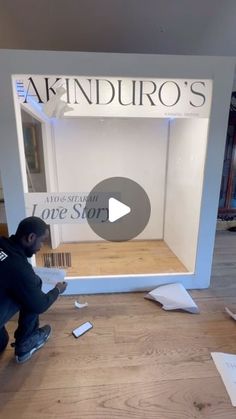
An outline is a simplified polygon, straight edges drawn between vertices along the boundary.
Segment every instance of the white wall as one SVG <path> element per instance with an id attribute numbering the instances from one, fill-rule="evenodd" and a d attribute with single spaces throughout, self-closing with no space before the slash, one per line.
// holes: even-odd
<path id="1" fill-rule="evenodd" d="M 98 183 L 107 178 L 115 176 L 128 177 L 141 185 L 148 195 L 151 203 L 151 216 L 147 226 L 137 239 L 161 239 L 163 235 L 163 214 L 166 162 L 168 122 L 163 119 L 106 118 L 102 119 L 94 118 L 83 118 L 75 119 L 70 118 L 56 121 L 54 125 L 55 147 L 55 155 L 57 166 L 59 192 L 88 192 Z M 91 229 L 87 223 L 79 224 L 69 224 L 62 226 L 62 242 L 72 241 L 101 240 Z"/>
<path id="2" fill-rule="evenodd" d="M 171 122 L 170 130 L 167 182 L 166 207 L 164 233 L 164 239 L 168 245 L 189 271 L 194 271 L 195 265 L 199 224 L 202 191 L 205 159 L 207 142 L 208 119 L 177 119 Z"/>

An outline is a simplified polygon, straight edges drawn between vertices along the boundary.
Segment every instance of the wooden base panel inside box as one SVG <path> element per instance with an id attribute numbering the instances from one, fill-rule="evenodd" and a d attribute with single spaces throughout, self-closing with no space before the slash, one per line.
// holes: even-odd
<path id="1" fill-rule="evenodd" d="M 148 241 L 107 242 L 75 243 L 61 244 L 58 248 L 52 251 L 49 246 L 44 246 L 38 254 L 36 258 L 37 266 L 60 267 L 66 268 L 67 276 L 79 276 L 114 275 L 162 273 L 187 272 L 186 268 L 165 243 L 163 240 L 150 240 Z"/>

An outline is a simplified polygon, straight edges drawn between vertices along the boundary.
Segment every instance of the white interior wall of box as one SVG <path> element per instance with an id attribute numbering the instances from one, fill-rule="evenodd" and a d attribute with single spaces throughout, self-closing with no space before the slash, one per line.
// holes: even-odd
<path id="1" fill-rule="evenodd" d="M 115 176 L 127 177 L 139 183 L 148 194 L 151 204 L 151 216 L 147 226 L 137 239 L 142 240 L 164 239 L 166 243 L 186 267 L 190 271 L 194 271 L 199 222 L 208 125 L 208 119 L 179 119 L 171 121 L 167 119 L 156 119 L 110 118 L 101 120 L 96 118 L 68 119 L 59 120 L 54 124 L 55 154 L 59 192 L 82 191 L 88 192 L 98 183 L 104 179 Z M 101 240 L 91 229 L 87 223 L 80 223 L 62 225 L 61 242 L 92 241 Z"/>
<path id="2" fill-rule="evenodd" d="M 209 286 L 218 204 L 218 200 L 225 142 L 228 112 L 236 61 L 232 58 L 212 57 L 193 57 L 108 54 L 17 51 L 0 51 L 1 64 L 0 81 L 2 99 L 0 113 L 1 133 L 0 131 L 1 147 L 0 162 L 9 232 L 14 232 L 19 221 L 26 216 L 25 209 L 24 194 L 27 190 L 27 181 L 24 169 L 24 158 L 23 141 L 17 133 L 16 124 L 19 132 L 21 123 L 19 113 L 15 111 L 12 93 L 12 83 L 11 76 L 15 74 L 73 74 L 136 77 L 144 77 L 213 79 L 212 105 L 209 126 L 207 120 L 176 120 L 171 122 L 169 137 L 169 160 L 167 174 L 167 188 L 165 214 L 165 240 L 172 249 L 185 263 L 192 272 L 180 274 L 122 275 L 123 276 L 75 278 L 69 282 L 67 294 L 80 293 L 113 292 L 147 290 L 161 284 L 179 281 L 187 288 L 203 288 Z M 177 164 L 176 155 L 189 162 L 189 166 Z M 48 189 L 54 191 L 57 185 L 52 175 Z M 49 137 L 52 132 L 45 119 L 44 129 Z M 121 175 L 118 167 L 113 169 L 113 174 Z M 183 174 L 189 184 L 183 186 L 182 180 Z M 206 158 L 205 158 L 207 131 L 208 135 Z M 161 228 L 156 226 L 156 236 Z M 48 156 L 56 150 L 48 150 Z M 196 160 L 195 150 L 198 155 L 199 161 Z M 189 244 L 194 241 L 191 251 Z M 165 140 L 161 147 L 166 148 Z M 189 161 L 184 154 L 190 155 Z M 164 208 L 159 208 L 163 215 Z M 49 168 L 53 173 L 55 168 Z M 143 185 L 147 190 L 149 185 Z M 160 119 L 159 124 L 165 123 Z M 46 144 L 49 149 L 52 145 Z M 160 193 L 165 193 L 160 188 Z M 154 177 L 158 174 L 153 172 Z M 159 204 L 154 202 L 154 206 Z"/>

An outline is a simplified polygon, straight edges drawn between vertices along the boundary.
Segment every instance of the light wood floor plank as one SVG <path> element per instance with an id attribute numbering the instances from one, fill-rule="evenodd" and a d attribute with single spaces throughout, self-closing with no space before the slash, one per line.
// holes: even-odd
<path id="1" fill-rule="evenodd" d="M 0 399 L 2 417 L 10 419 L 30 419 L 34 418 L 41 419 L 126 419 L 130 418 L 137 419 L 235 419 L 235 409 L 230 405 L 222 383 L 219 377 L 204 378 L 204 385 L 202 379 L 188 379 L 171 382 L 167 381 L 146 383 L 138 383 L 115 385 L 88 386 L 73 388 L 31 391 L 22 391 L 15 393 L 0 393 Z"/>
<path id="2" fill-rule="evenodd" d="M 88 301 L 89 307 L 79 310 L 74 307 L 74 302 L 79 296 L 61 297 L 48 311 L 41 316 L 42 323 L 51 323 L 54 332 L 46 345 L 25 364 L 17 365 L 14 360 L 12 348 L 8 347 L 0 359 L 0 414 L 3 419 L 172 419 L 236 419 L 236 410 L 231 405 L 229 397 L 209 353 L 214 351 L 236 353 L 236 323 L 224 311 L 225 306 L 229 306 L 236 313 L 236 234 L 221 231 L 216 238 L 211 288 L 204 290 L 191 290 L 190 293 L 200 308 L 200 315 L 193 315 L 179 311 L 165 312 L 158 303 L 144 299 L 145 293 L 138 293 L 82 296 L 79 301 Z M 71 334 L 71 330 L 89 319 L 95 327 L 77 341 Z M 11 339 L 16 325 L 16 317 L 8 325 Z"/>

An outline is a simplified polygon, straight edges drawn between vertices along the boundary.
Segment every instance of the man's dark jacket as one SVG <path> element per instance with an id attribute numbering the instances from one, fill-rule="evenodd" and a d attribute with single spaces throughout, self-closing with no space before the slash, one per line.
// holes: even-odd
<path id="1" fill-rule="evenodd" d="M 0 314 L 1 312 L 1 307 L 6 300 L 11 300 L 20 306 L 20 308 L 38 314 L 42 313 L 48 309 L 58 297 L 59 293 L 58 288 L 54 288 L 46 294 L 41 291 L 42 283 L 40 277 L 36 275 L 24 252 L 24 250 L 19 243 L 17 243 L 15 236 L 13 235 L 9 238 L 0 237 Z"/>

